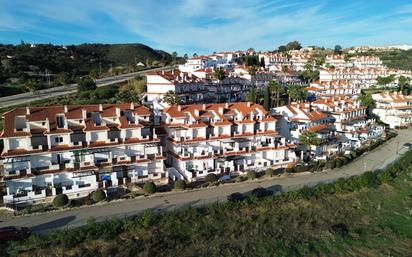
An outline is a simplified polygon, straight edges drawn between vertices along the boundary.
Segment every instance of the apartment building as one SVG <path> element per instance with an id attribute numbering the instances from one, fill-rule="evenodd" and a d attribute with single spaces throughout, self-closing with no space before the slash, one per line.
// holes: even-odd
<path id="1" fill-rule="evenodd" d="M 336 80 L 332 81 L 315 81 L 309 84 L 311 86 L 304 88 L 309 94 L 314 95 L 319 99 L 327 99 L 342 96 L 350 97 L 355 96 L 361 94 L 362 86 L 358 84 L 355 84 L 349 81 L 345 80 Z"/>
<path id="2" fill-rule="evenodd" d="M 352 67 L 355 65 L 351 62 L 347 62 L 345 59 L 344 55 L 337 55 L 333 54 L 331 55 L 327 55 L 325 59 L 325 65 L 326 67 L 343 68 L 347 68 Z"/>
<path id="3" fill-rule="evenodd" d="M 285 54 L 281 53 L 272 53 L 266 52 L 268 53 L 262 53 L 258 55 L 259 61 L 263 58 L 265 62 L 265 65 L 268 69 L 268 67 L 277 65 L 280 66 L 285 65 L 289 65 L 290 63 L 289 57 Z"/>
<path id="4" fill-rule="evenodd" d="M 234 60 L 239 56 L 235 53 L 223 52 L 225 53 L 218 53 L 205 56 L 196 57 L 188 59 L 185 64 L 181 65 L 179 65 L 179 70 L 183 72 L 192 72 L 196 70 L 202 69 L 215 68 L 225 68 L 225 69 L 233 67 L 233 64 Z"/>
<path id="5" fill-rule="evenodd" d="M 375 100 L 376 106 L 373 110 L 373 113 L 379 116 L 380 120 L 387 124 L 392 128 L 398 127 L 409 126 L 412 122 L 412 95 L 404 95 L 398 92 L 391 93 L 383 93 L 373 94 L 372 97 Z"/>
<path id="6" fill-rule="evenodd" d="M 81 197 L 99 188 L 110 190 L 130 182 L 143 182 L 149 180 L 161 181 L 167 177 L 163 164 L 162 149 L 151 125 L 151 112 L 148 108 L 132 103 L 128 104 L 115 104 L 47 107 L 17 108 L 3 114 L 4 128 L 1 137 L 4 143 L 4 149 L 2 155 L 4 159 L 0 178 L 7 183 L 7 193 L 3 199 L 5 203 L 37 202 L 61 193 L 66 194 L 71 198 Z"/>
<path id="7" fill-rule="evenodd" d="M 210 173 L 221 174 L 242 173 L 248 170 L 255 170 L 270 167 L 284 167 L 295 164 L 294 146 L 276 132 L 276 121 L 262 106 L 248 102 L 232 103 L 187 105 L 172 106 L 162 111 L 162 124 L 166 131 L 167 164 L 174 168 L 169 170 L 169 175 L 174 179 L 178 178 L 191 181 L 201 179 Z"/>
<path id="8" fill-rule="evenodd" d="M 336 130 L 336 132 L 340 137 L 340 142 L 345 146 L 356 148 L 372 140 L 375 140 L 381 137 L 384 133 L 384 126 L 376 124 L 374 119 L 368 119 L 366 112 L 367 107 L 361 105 L 360 101 L 343 96 L 334 97 L 334 98 L 318 100 L 311 103 L 313 105 L 319 108 L 323 112 L 327 114 L 333 118 L 333 125 Z"/>
<path id="9" fill-rule="evenodd" d="M 322 159 L 342 151 L 342 146 L 336 135 L 336 130 L 333 124 L 333 117 L 325 113 L 318 107 L 309 103 L 298 103 L 289 105 L 277 107 L 273 109 L 275 117 L 278 118 L 277 128 L 281 135 L 296 143 L 300 143 L 299 136 L 305 131 L 310 131 L 315 133 L 320 140 L 320 144 L 316 146 L 311 146 L 311 156 Z M 301 150 L 306 150 L 306 146 L 302 146 Z"/>
<path id="10" fill-rule="evenodd" d="M 305 70 L 305 66 L 308 64 L 312 64 L 311 61 L 312 55 L 309 53 L 292 53 L 289 59 L 291 63 L 291 67 L 296 71 L 301 71 Z"/>

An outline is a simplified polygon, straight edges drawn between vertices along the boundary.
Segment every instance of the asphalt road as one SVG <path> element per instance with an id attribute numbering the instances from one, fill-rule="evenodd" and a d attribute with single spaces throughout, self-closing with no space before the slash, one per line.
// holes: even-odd
<path id="1" fill-rule="evenodd" d="M 29 92 L 0 98 L 0 108 L 9 107 L 35 101 L 49 98 L 68 94 L 73 93 L 77 91 L 77 84 L 70 84 L 70 85 L 55 87 L 48 89 L 40 90 L 33 93 Z M 152 69 L 136 72 L 109 77 L 98 79 L 96 80 L 96 84 L 98 87 L 110 85 L 125 81 L 129 79 L 133 78 L 138 75 L 143 75 L 149 72 L 156 71 L 165 70 L 169 70 L 175 66 L 167 66 L 163 67 Z"/>
<path id="2" fill-rule="evenodd" d="M 13 225 L 30 227 L 34 233 L 42 233 L 52 229 L 60 229 L 85 225 L 88 219 L 92 217 L 99 221 L 103 221 L 111 217 L 126 217 L 138 214 L 147 209 L 151 209 L 155 211 L 167 211 L 179 208 L 197 207 L 218 201 L 225 201 L 227 195 L 236 192 L 247 193 L 257 187 L 263 187 L 275 191 L 284 191 L 295 190 L 306 185 L 311 186 L 321 183 L 326 183 L 334 181 L 342 177 L 348 177 L 361 174 L 366 171 L 379 169 L 383 168 L 398 158 L 403 153 L 407 150 L 402 148 L 403 143 L 412 141 L 412 129 L 399 131 L 398 136 L 368 154 L 364 155 L 343 168 L 327 172 L 308 174 L 299 174 L 271 179 L 250 181 L 197 190 L 159 194 L 153 196 L 113 202 L 92 206 L 28 216 L 13 217 L 0 223 L 1 227 Z"/>

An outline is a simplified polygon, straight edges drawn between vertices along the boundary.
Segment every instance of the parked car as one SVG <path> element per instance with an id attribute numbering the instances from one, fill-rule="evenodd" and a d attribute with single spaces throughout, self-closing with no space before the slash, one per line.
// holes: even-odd
<path id="1" fill-rule="evenodd" d="M 24 227 L 8 226 L 10 227 L 6 227 L 0 228 L 0 242 L 16 240 L 23 240 L 27 238 L 30 234 L 30 232 L 29 228 L 25 227 Z"/>
<path id="2" fill-rule="evenodd" d="M 410 143 L 407 143 L 403 144 L 404 149 L 405 148 L 410 149 L 412 148 L 412 144 Z"/>
<path id="3" fill-rule="evenodd" d="M 259 198 L 262 197 L 268 196 L 273 194 L 273 192 L 267 189 L 260 187 L 253 189 L 251 193 L 252 196 L 255 196 Z"/>
<path id="4" fill-rule="evenodd" d="M 241 201 L 245 199 L 245 197 L 242 193 L 236 192 L 234 193 L 233 193 L 227 196 L 227 200 L 230 201 L 234 202 L 237 201 Z"/>

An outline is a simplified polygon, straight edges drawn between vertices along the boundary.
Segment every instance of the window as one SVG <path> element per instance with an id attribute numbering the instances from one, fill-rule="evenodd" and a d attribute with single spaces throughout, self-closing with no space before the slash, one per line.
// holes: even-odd
<path id="1" fill-rule="evenodd" d="M 46 124 L 46 122 L 42 122 L 42 126 L 45 126 Z"/>
<path id="2" fill-rule="evenodd" d="M 64 126 L 64 120 L 62 116 L 57 116 L 56 119 L 57 123 L 57 127 L 59 128 L 63 128 Z"/>
<path id="3" fill-rule="evenodd" d="M 56 137 L 55 139 L 55 143 L 59 143 L 63 142 L 63 137 Z"/>

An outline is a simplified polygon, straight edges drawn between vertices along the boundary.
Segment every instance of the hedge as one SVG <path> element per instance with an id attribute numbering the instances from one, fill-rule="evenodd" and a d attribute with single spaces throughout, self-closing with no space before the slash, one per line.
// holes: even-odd
<path id="1" fill-rule="evenodd" d="M 53 200 L 53 206 L 56 207 L 61 207 L 67 205 L 69 203 L 69 199 L 67 195 L 65 194 L 61 194 L 56 196 L 55 197 Z"/>
<path id="2" fill-rule="evenodd" d="M 175 180 L 174 188 L 178 190 L 184 190 L 186 187 L 186 182 L 183 180 L 177 180 L 176 182 Z"/>
<path id="3" fill-rule="evenodd" d="M 252 171 L 248 171 L 247 174 L 247 176 L 248 178 L 253 180 L 254 179 L 257 177 L 256 172 Z"/>
<path id="4" fill-rule="evenodd" d="M 95 202 L 99 202 L 104 200 L 106 197 L 106 193 L 102 190 L 99 189 L 99 190 L 94 191 L 92 194 L 92 198 Z"/>
<path id="5" fill-rule="evenodd" d="M 216 174 L 212 173 L 211 173 L 207 175 L 206 174 L 205 181 L 209 183 L 218 181 L 218 178 Z"/>
<path id="6" fill-rule="evenodd" d="M 143 189 L 146 194 L 152 194 L 156 192 L 156 185 L 152 182 L 151 181 L 146 183 L 145 182 Z"/>

